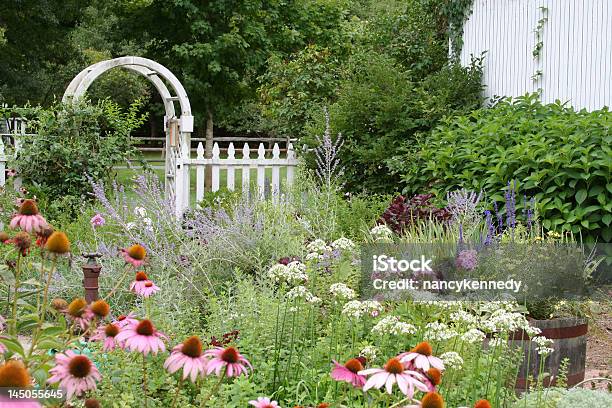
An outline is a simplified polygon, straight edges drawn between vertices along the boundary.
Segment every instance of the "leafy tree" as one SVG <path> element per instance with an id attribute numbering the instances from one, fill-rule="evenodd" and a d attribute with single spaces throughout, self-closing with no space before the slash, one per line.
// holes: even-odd
<path id="1" fill-rule="evenodd" d="M 0 41 L 0 53 L 2 60 L 0 67 L 0 92 L 6 102 L 13 104 L 23 104 L 27 102 L 47 104 L 53 101 L 54 97 L 62 94 L 65 86 L 78 68 L 75 59 L 76 51 L 70 42 L 70 33 L 76 26 L 84 8 L 88 2 L 84 0 L 3 0 L 0 4 L 0 29 L 3 33 L 3 41 Z"/>

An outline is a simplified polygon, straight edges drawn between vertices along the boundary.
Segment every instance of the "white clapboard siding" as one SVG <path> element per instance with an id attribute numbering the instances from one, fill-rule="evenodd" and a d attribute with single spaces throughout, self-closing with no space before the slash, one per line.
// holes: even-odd
<path id="1" fill-rule="evenodd" d="M 485 51 L 483 83 L 486 87 L 484 92 L 487 98 L 503 96 L 520 96 L 526 93 L 540 92 L 542 102 L 549 103 L 559 100 L 579 109 L 595 110 L 612 104 L 612 0 L 474 0 L 471 14 L 465 24 L 461 60 L 464 66 L 469 65 L 472 56 L 479 56 Z M 541 31 L 542 48 L 539 56 L 534 57 L 533 51 L 537 41 L 536 29 L 539 19 L 547 18 Z M 531 78 L 539 71 L 542 75 Z"/>
<path id="2" fill-rule="evenodd" d="M 257 174 L 257 189 L 256 196 L 261 199 L 265 199 L 266 185 L 266 169 L 270 168 L 272 175 L 270 189 L 273 201 L 280 202 L 281 184 L 288 188 L 293 184 L 295 169 L 298 163 L 292 143 L 288 143 L 287 155 L 284 159 L 280 157 L 280 148 L 278 144 L 274 145 L 271 158 L 266 158 L 264 144 L 260 143 L 257 150 L 257 158 L 251 158 L 251 149 L 247 142 L 243 145 L 241 158 L 236 158 L 236 150 L 232 142 L 228 148 L 227 158 L 221 158 L 219 144 L 215 143 L 213 147 L 212 158 L 208 159 L 204 158 L 204 148 L 201 142 L 197 148 L 197 158 L 189 160 L 189 164 L 196 167 L 196 201 L 201 201 L 204 196 L 205 175 L 210 167 L 212 182 L 212 191 L 219 191 L 221 172 L 226 171 L 227 189 L 233 191 L 235 187 L 235 174 L 238 169 L 241 173 L 242 177 L 241 189 L 243 194 L 250 194 L 251 182 L 250 173 L 251 169 L 255 169 Z M 283 166 L 287 168 L 285 182 L 281 180 L 281 170 Z"/>

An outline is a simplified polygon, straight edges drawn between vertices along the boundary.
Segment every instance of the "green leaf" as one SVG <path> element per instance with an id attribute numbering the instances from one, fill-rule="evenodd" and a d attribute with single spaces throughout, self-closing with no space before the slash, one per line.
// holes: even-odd
<path id="1" fill-rule="evenodd" d="M 0 343 L 4 344 L 8 350 L 23 357 L 25 357 L 25 352 L 20 342 L 13 338 L 5 337 L 0 337 Z"/>
<path id="2" fill-rule="evenodd" d="M 585 200 L 587 197 L 587 193 L 586 189 L 581 189 L 576 192 L 575 197 L 578 204 L 582 204 Z"/>
<path id="3" fill-rule="evenodd" d="M 610 226 L 610 223 L 612 223 L 612 215 L 608 213 L 602 217 L 602 221 L 606 226 Z"/>

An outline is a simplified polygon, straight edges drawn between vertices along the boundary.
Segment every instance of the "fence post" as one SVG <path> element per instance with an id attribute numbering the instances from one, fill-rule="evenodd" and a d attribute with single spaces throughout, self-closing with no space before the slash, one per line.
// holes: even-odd
<path id="1" fill-rule="evenodd" d="M 230 191 L 234 191 L 235 187 L 235 168 L 234 164 L 230 162 L 230 163 L 227 167 L 227 189 Z M 235 149 L 233 143 L 234 142 L 230 142 L 228 149 L 228 160 L 231 161 L 235 160 Z"/>
<path id="2" fill-rule="evenodd" d="M 287 145 L 287 178 L 286 182 L 287 188 L 288 189 L 292 186 L 294 177 L 294 166 L 293 162 L 295 159 L 295 151 L 294 151 L 292 143 L 289 142 Z"/>
<path id="3" fill-rule="evenodd" d="M 280 160 L 280 149 L 278 143 L 274 143 L 273 151 L 272 182 L 272 190 L 273 202 L 278 202 L 280 195 L 280 167 L 278 164 L 278 160 Z"/>
<path id="4" fill-rule="evenodd" d="M 218 144 L 219 143 L 215 143 L 212 150 L 212 158 L 213 162 L 211 167 L 212 179 L 212 191 L 215 192 L 219 190 L 220 179 L 219 168 L 220 150 Z"/>
<path id="5" fill-rule="evenodd" d="M 198 205 L 202 201 L 204 197 L 205 177 L 205 165 L 198 164 L 196 167 L 196 204 Z M 203 146 L 202 142 L 199 142 L 197 149 L 197 159 L 200 160 L 204 159 L 205 150 Z"/>
<path id="6" fill-rule="evenodd" d="M 243 147 L 242 154 L 242 159 L 243 163 L 242 170 L 242 193 L 244 197 L 246 191 L 247 198 L 249 197 L 250 189 L 250 149 L 248 143 L 245 143 Z"/>
<path id="7" fill-rule="evenodd" d="M 258 195 L 261 200 L 265 200 L 265 148 L 263 143 L 260 143 L 258 148 L 257 169 L 257 175 Z"/>

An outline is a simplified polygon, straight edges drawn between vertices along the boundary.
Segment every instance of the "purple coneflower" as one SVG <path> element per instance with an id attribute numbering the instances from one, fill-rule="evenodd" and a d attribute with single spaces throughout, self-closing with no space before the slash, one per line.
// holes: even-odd
<path id="1" fill-rule="evenodd" d="M 444 408 L 444 401 L 441 395 L 436 392 L 428 392 L 421 400 L 418 405 L 409 405 L 403 408 Z"/>
<path id="2" fill-rule="evenodd" d="M 105 351 L 110 351 L 114 350 L 117 345 L 115 337 L 119 334 L 120 328 L 116 325 L 111 323 L 104 326 L 99 326 L 95 334 L 89 340 L 96 341 L 103 341 L 102 350 Z"/>
<path id="3" fill-rule="evenodd" d="M 212 373 L 214 371 L 217 376 L 223 375 L 220 373 L 225 367 L 225 375 L 229 377 L 236 377 L 243 374 L 248 375 L 247 365 L 251 370 L 253 369 L 249 361 L 240 354 L 236 348 L 232 347 L 224 348 L 220 347 L 216 347 L 208 350 L 203 354 L 208 358 L 211 358 L 207 366 L 207 375 Z"/>
<path id="4" fill-rule="evenodd" d="M 13 229 L 20 228 L 28 233 L 37 232 L 47 225 L 46 220 L 40 214 L 36 202 L 30 199 L 27 199 L 22 201 L 17 213 L 13 217 L 9 226 Z"/>
<path id="5" fill-rule="evenodd" d="M 68 319 L 72 321 L 74 325 L 79 327 L 83 330 L 87 330 L 91 321 L 95 314 L 89 308 L 85 299 L 81 298 L 77 298 L 72 301 L 65 310 L 65 313 Z"/>
<path id="6" fill-rule="evenodd" d="M 208 361 L 203 355 L 202 344 L 200 340 L 197 336 L 191 336 L 182 343 L 174 347 L 170 355 L 164 364 L 164 368 L 166 369 L 172 374 L 182 368 L 183 372 L 182 378 L 185 379 L 189 377 L 194 384 L 198 375 L 204 375 Z"/>
<path id="7" fill-rule="evenodd" d="M 256 408 L 280 408 L 280 407 L 276 401 L 271 401 L 270 398 L 266 397 L 258 397 L 257 400 L 252 400 L 248 403 Z"/>
<path id="8" fill-rule="evenodd" d="M 392 394 L 394 384 L 397 384 L 401 392 L 408 397 L 412 398 L 416 388 L 424 392 L 428 391 L 427 387 L 423 382 L 424 376 L 418 372 L 406 369 L 397 356 L 388 360 L 383 368 L 379 368 L 367 369 L 359 372 L 360 375 L 371 376 L 367 381 L 363 388 L 364 392 L 372 388 L 380 389 L 385 385 L 387 393 Z"/>
<path id="9" fill-rule="evenodd" d="M 139 267 L 144 263 L 146 255 L 146 251 L 144 247 L 138 244 L 135 244 L 126 249 L 121 249 L 120 251 L 124 258 L 127 263 L 131 264 L 135 267 Z"/>
<path id="10" fill-rule="evenodd" d="M 119 346 L 127 350 L 140 352 L 145 356 L 151 353 L 156 355 L 160 351 L 165 351 L 165 346 L 162 339 L 167 339 L 167 336 L 156 330 L 156 329 L 150 320 L 144 319 L 137 324 L 125 326 L 115 338 Z"/>
<path id="11" fill-rule="evenodd" d="M 137 325 L 140 321 L 134 316 L 136 315 L 132 312 L 131 312 L 127 315 L 119 315 L 116 320 L 112 322 L 112 323 L 116 325 L 121 329 L 127 326 L 133 325 Z"/>
<path id="12" fill-rule="evenodd" d="M 360 360 L 356 358 L 352 358 L 343 365 L 339 364 L 337 361 L 333 360 L 334 367 L 331 372 L 331 376 L 334 380 L 339 381 L 344 381 L 352 384 L 356 388 L 361 388 L 365 385 L 366 381 L 365 376 L 357 374 L 364 369 L 363 365 Z"/>
<path id="13" fill-rule="evenodd" d="M 430 344 L 426 342 L 421 342 L 410 351 L 411 352 L 402 353 L 397 357 L 404 363 L 413 364 L 413 366 L 426 372 L 433 366 L 439 370 L 444 370 L 444 364 L 440 358 L 432 356 L 433 351 Z"/>
<path id="14" fill-rule="evenodd" d="M 55 360 L 56 366 L 49 370 L 49 373 L 54 374 L 48 379 L 48 383 L 59 383 L 59 387 L 66 390 L 68 399 L 75 395 L 80 396 L 87 391 L 96 389 L 96 382 L 101 380 L 101 376 L 97 368 L 87 356 L 77 354 L 70 350 L 63 353 L 59 353 L 55 355 Z"/>

